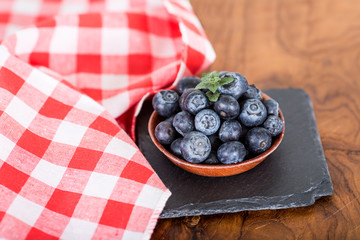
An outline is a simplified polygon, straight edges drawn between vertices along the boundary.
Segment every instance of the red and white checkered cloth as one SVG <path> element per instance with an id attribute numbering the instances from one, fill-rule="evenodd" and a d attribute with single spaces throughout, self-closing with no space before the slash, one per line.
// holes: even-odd
<path id="1" fill-rule="evenodd" d="M 162 88 L 170 87 L 185 74 L 195 74 L 207 68 L 215 58 L 214 52 L 187 0 L 0 0 L 0 231 L 0 239 L 148 239 L 170 194 L 127 133 L 134 137 L 134 120 L 143 98 Z"/>

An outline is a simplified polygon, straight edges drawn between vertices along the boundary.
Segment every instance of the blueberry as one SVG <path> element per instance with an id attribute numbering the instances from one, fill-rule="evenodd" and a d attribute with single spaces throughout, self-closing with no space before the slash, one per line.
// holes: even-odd
<path id="1" fill-rule="evenodd" d="M 283 130 L 283 121 L 277 116 L 273 115 L 269 115 L 265 121 L 263 125 L 263 126 L 272 137 L 279 135 Z"/>
<path id="2" fill-rule="evenodd" d="M 183 104 L 185 109 L 186 110 L 192 114 L 196 114 L 200 111 L 208 107 L 209 105 L 209 101 L 205 94 L 201 91 L 199 90 L 195 90 L 188 94 L 185 99 Z"/>
<path id="3" fill-rule="evenodd" d="M 184 137 L 181 142 L 180 147 L 183 158 L 187 161 L 191 163 L 198 163 L 202 162 L 207 159 L 211 151 L 211 146 L 210 141 L 207 136 L 201 133 L 196 131 L 193 131 L 184 136 Z"/>
<path id="4" fill-rule="evenodd" d="M 249 85 L 247 90 L 244 94 L 244 98 L 247 99 L 256 99 L 261 101 L 262 99 L 262 94 L 261 90 L 255 87 L 255 85 Z"/>
<path id="5" fill-rule="evenodd" d="M 221 164 L 221 163 L 218 159 L 216 153 L 212 152 L 211 152 L 208 158 L 203 162 L 201 163 L 212 165 Z"/>
<path id="6" fill-rule="evenodd" d="M 176 87 L 176 89 L 179 93 L 183 93 L 184 91 L 185 90 L 189 88 L 195 88 L 201 81 L 201 79 L 199 77 L 195 76 L 186 76 L 188 77 L 183 77 L 179 82 Z"/>
<path id="7" fill-rule="evenodd" d="M 220 78 L 225 77 L 230 77 L 234 78 L 234 81 L 228 84 L 220 86 L 218 89 L 219 92 L 225 94 L 231 95 L 236 99 L 240 98 L 247 90 L 248 88 L 248 83 L 245 77 L 239 73 L 233 72 L 224 72 L 226 71 L 219 73 Z"/>
<path id="8" fill-rule="evenodd" d="M 205 110 L 201 110 L 198 114 L 196 114 L 194 122 L 195 122 L 195 129 L 205 134 L 206 135 L 211 135 L 215 133 L 219 129 L 221 121 L 220 122 L 220 117 L 218 116 L 216 112 L 210 109 L 203 109 Z"/>
<path id="9" fill-rule="evenodd" d="M 267 110 L 268 115 L 273 115 L 278 116 L 278 112 L 279 106 L 278 102 L 273 99 L 267 99 L 263 101 L 263 103 L 265 106 Z"/>
<path id="10" fill-rule="evenodd" d="M 173 154 L 179 157 L 182 157 L 180 146 L 182 139 L 183 138 L 179 138 L 175 140 L 171 143 L 170 148 Z"/>
<path id="11" fill-rule="evenodd" d="M 225 143 L 221 145 L 217 151 L 217 156 L 220 162 L 224 164 L 233 164 L 241 162 L 244 160 L 247 154 L 247 151 L 245 147 L 241 142 L 237 141 L 231 141 Z"/>
<path id="12" fill-rule="evenodd" d="M 238 102 L 235 98 L 230 95 L 221 95 L 219 99 L 214 104 L 214 109 L 222 119 L 228 120 L 229 119 L 233 119 L 237 117 L 238 117 L 240 110 L 240 106 Z"/>
<path id="13" fill-rule="evenodd" d="M 177 111 L 179 105 L 178 104 L 179 96 L 175 91 L 171 90 L 163 90 L 157 93 L 156 93 L 152 100 L 152 105 L 156 112 L 160 115 L 164 117 L 168 117 L 172 115 L 175 111 Z"/>
<path id="14" fill-rule="evenodd" d="M 184 105 L 185 100 L 188 95 L 192 92 L 194 91 L 198 91 L 194 88 L 189 88 L 185 90 L 184 91 L 180 97 L 179 100 L 179 105 L 182 110 L 186 110 L 185 106 Z"/>
<path id="15" fill-rule="evenodd" d="M 224 142 L 235 141 L 239 140 L 240 137 L 242 133 L 242 128 L 240 124 L 237 120 L 226 120 L 228 121 L 224 121 L 221 126 L 219 132 L 219 136 L 220 140 Z"/>
<path id="16" fill-rule="evenodd" d="M 189 113 L 185 111 L 180 111 L 182 112 L 177 113 L 174 118 L 172 123 L 177 132 L 181 134 L 183 136 L 188 133 L 194 130 L 194 116 Z"/>
<path id="17" fill-rule="evenodd" d="M 242 108 L 240 113 L 239 118 L 240 123 L 248 127 L 260 126 L 265 120 L 267 116 L 267 111 L 264 105 L 260 100 L 254 99 L 248 99 L 242 104 Z"/>
<path id="18" fill-rule="evenodd" d="M 271 135 L 269 134 L 265 128 L 260 127 L 256 127 L 249 130 L 246 136 L 246 138 L 245 142 L 249 151 L 253 153 L 259 154 L 264 152 L 270 148 L 272 141 Z"/>
<path id="19" fill-rule="evenodd" d="M 155 136 L 158 141 L 162 144 L 171 144 L 174 139 L 175 139 L 176 135 L 176 131 L 173 127 L 171 123 L 167 121 L 162 121 L 156 126 L 155 131 Z"/>

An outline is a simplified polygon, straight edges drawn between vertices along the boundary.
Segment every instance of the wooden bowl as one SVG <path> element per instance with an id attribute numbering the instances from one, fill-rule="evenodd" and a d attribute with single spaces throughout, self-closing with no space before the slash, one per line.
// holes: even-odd
<path id="1" fill-rule="evenodd" d="M 219 177 L 230 176 L 242 173 L 249 170 L 253 168 L 263 161 L 278 147 L 282 140 L 284 135 L 285 128 L 285 124 L 284 117 L 282 112 L 279 107 L 279 116 L 284 123 L 284 127 L 282 133 L 275 137 L 273 140 L 272 146 L 265 152 L 255 157 L 236 164 L 227 164 L 216 165 L 198 164 L 190 163 L 184 160 L 177 157 L 167 150 L 163 145 L 159 143 L 155 137 L 155 128 L 160 121 L 161 121 L 161 117 L 154 111 L 150 117 L 148 125 L 148 130 L 151 138 L 154 143 L 159 150 L 172 162 L 177 166 L 189 172 L 199 175 L 211 177 Z M 263 93 L 263 100 L 271 98 L 269 96 Z"/>

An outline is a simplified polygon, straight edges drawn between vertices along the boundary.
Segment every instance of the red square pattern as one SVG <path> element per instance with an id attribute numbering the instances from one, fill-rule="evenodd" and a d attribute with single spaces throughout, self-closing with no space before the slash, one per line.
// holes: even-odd
<path id="1" fill-rule="evenodd" d="M 41 66 L 48 67 L 49 65 L 49 53 L 41 52 L 32 52 L 29 57 L 29 63 L 32 65 L 37 66 Z"/>
<path id="2" fill-rule="evenodd" d="M 120 228 L 125 229 L 133 209 L 134 205 L 115 201 L 111 200 L 108 200 L 108 202 L 105 208 L 102 216 L 99 223 L 105 225 L 107 225 Z"/>
<path id="3" fill-rule="evenodd" d="M 65 191 L 69 191 L 73 192 L 82 193 L 85 188 L 86 184 L 87 184 L 90 177 L 91 173 L 90 171 L 80 170 L 71 168 L 67 168 L 57 188 Z"/>
<path id="4" fill-rule="evenodd" d="M 187 54 L 188 58 L 187 57 L 187 62 L 186 64 L 190 71 L 193 73 L 197 72 L 199 70 L 199 66 L 201 66 L 202 65 L 198 63 L 203 63 L 205 59 L 205 56 L 200 52 L 196 50 L 189 46 L 188 46 L 187 50 Z"/>
<path id="5" fill-rule="evenodd" d="M 94 13 L 91 13 L 87 14 L 81 14 L 79 17 L 79 26 L 82 27 L 100 28 L 102 27 L 102 18 L 100 14 Z"/>
<path id="6" fill-rule="evenodd" d="M 69 164 L 69 167 L 72 168 L 87 170 L 92 171 L 95 169 L 96 165 L 101 157 L 103 153 L 102 152 L 89 149 L 80 147 L 78 147 L 75 152 Z"/>
<path id="7" fill-rule="evenodd" d="M 51 118 L 64 119 L 65 117 L 71 109 L 71 106 L 64 104 L 51 97 L 49 97 L 44 104 L 40 110 L 39 113 L 43 115 Z"/>
<path id="8" fill-rule="evenodd" d="M 136 181 L 142 183 L 146 183 L 149 178 L 153 173 L 152 170 L 149 169 L 140 164 L 136 163 L 132 161 L 129 161 L 129 162 L 126 166 L 121 174 L 121 177 Z"/>
<path id="9" fill-rule="evenodd" d="M 120 128 L 116 125 L 110 121 L 100 116 L 98 116 L 96 120 L 90 125 L 90 128 L 96 129 L 97 130 L 108 134 L 112 136 L 115 136 L 120 130 Z"/>
<path id="10" fill-rule="evenodd" d="M 151 55 L 147 54 L 132 54 L 128 56 L 128 74 L 130 75 L 147 74 L 152 72 L 152 61 L 153 57 Z"/>
<path id="11" fill-rule="evenodd" d="M 0 88 L 3 88 L 7 90 L 13 94 L 16 95 L 19 90 L 24 83 L 24 80 L 20 77 L 11 71 L 4 67 L 3 67 L 1 68 L 0 69 Z"/>
<path id="12" fill-rule="evenodd" d="M 17 193 L 19 193 L 21 189 L 22 188 L 29 177 L 29 175 L 27 175 L 15 168 L 5 162 L 1 167 L 0 170 L 0 184 L 5 186 L 6 187 Z"/>
<path id="13" fill-rule="evenodd" d="M 0 23 L 8 23 L 10 16 L 10 14 L 8 13 L 0 13 Z"/>
<path id="14" fill-rule="evenodd" d="M 26 238 L 27 239 L 31 239 L 46 240 L 59 239 L 59 238 L 48 234 L 38 229 L 33 227 L 28 234 Z"/>
<path id="15" fill-rule="evenodd" d="M 44 154 L 50 144 L 51 141 L 35 134 L 32 132 L 28 130 L 26 130 L 17 143 L 17 145 L 28 151 L 41 158 Z"/>
<path id="16" fill-rule="evenodd" d="M 78 202 L 82 194 L 65 191 L 64 191 L 57 189 L 56 189 L 52 195 L 49 201 L 46 206 L 46 208 L 47 208 L 58 213 L 71 217 Z"/>
<path id="17" fill-rule="evenodd" d="M 101 56 L 96 54 L 95 55 L 91 54 L 78 54 L 77 57 L 77 71 L 75 72 L 82 73 L 80 72 L 95 73 L 101 73 Z"/>
<path id="18" fill-rule="evenodd" d="M 134 29 L 146 32 L 148 32 L 148 18 L 145 14 L 137 13 L 129 13 L 127 14 L 128 20 L 128 26 L 130 29 Z"/>
<path id="19" fill-rule="evenodd" d="M 76 207 L 72 217 L 82 219 L 88 221 L 95 222 L 99 222 L 102 215 L 104 209 L 107 204 L 107 200 L 105 199 L 83 195 L 82 195 L 80 200 L 77 206 Z"/>

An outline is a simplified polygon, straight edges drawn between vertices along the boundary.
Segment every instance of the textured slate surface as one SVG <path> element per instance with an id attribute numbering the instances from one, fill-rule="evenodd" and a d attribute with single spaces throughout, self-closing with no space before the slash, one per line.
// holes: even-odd
<path id="1" fill-rule="evenodd" d="M 185 171 L 172 164 L 153 144 L 148 134 L 147 127 L 148 119 L 152 111 L 151 102 L 146 102 L 138 118 L 137 129 L 137 143 L 143 153 L 159 176 L 172 193 L 160 217 L 165 218 L 233 212 L 248 210 L 275 209 L 297 207 L 311 205 L 320 197 L 332 194 L 333 189 L 316 124 L 311 102 L 307 94 L 302 89 L 272 89 L 264 92 L 278 101 L 285 117 L 286 129 L 284 138 L 278 149 L 259 165 L 250 171 L 234 176 L 218 178 L 202 177 Z"/>

